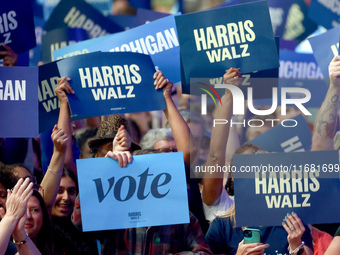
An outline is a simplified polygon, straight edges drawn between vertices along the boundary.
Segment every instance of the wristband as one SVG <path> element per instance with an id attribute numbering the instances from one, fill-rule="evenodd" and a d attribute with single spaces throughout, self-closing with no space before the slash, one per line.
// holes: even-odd
<path id="1" fill-rule="evenodd" d="M 297 249 L 291 250 L 289 246 L 289 254 L 298 254 L 299 249 L 300 250 L 303 250 L 304 248 L 304 242 L 302 240 L 301 244 L 296 248 Z"/>
<path id="2" fill-rule="evenodd" d="M 52 170 L 49 166 L 48 169 L 48 170 L 52 172 L 57 174 L 62 172 L 62 170 L 56 171 Z"/>
<path id="3" fill-rule="evenodd" d="M 24 232 L 26 233 L 26 238 L 22 241 L 18 242 L 20 241 L 15 241 L 13 238 L 13 243 L 17 245 L 22 245 L 26 243 L 29 237 L 28 233 Z"/>

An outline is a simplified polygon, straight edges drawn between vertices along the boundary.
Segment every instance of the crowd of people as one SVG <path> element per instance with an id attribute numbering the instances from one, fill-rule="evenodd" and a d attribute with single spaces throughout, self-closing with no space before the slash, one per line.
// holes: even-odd
<path id="1" fill-rule="evenodd" d="M 161 71 L 156 71 L 153 76 L 155 89 L 163 91 L 166 108 L 163 112 L 145 112 L 95 117 L 78 121 L 71 121 L 71 114 L 67 95 L 75 93 L 70 84 L 70 77 L 60 77 L 55 92 L 60 103 L 59 118 L 53 129 L 43 133 L 37 138 L 30 139 L 20 138 L 0 138 L 0 254 L 11 255 L 17 254 L 70 255 L 86 254 L 90 255 L 129 254 L 224 254 L 232 255 L 283 254 L 309 255 L 314 254 L 340 255 L 340 228 L 338 223 L 330 224 L 308 225 L 293 211 L 287 211 L 286 217 L 274 227 L 248 226 L 257 229 L 261 232 L 261 240 L 253 243 L 247 243 L 244 239 L 244 228 L 236 227 L 234 198 L 238 196 L 234 191 L 232 172 L 227 176 L 222 172 L 199 174 L 193 171 L 194 166 L 215 166 L 232 165 L 232 154 L 255 154 L 263 149 L 250 143 L 240 144 L 240 130 L 229 125 L 233 117 L 233 98 L 231 92 L 226 88 L 221 105 L 209 109 L 214 116 L 201 116 L 199 110 L 195 111 L 196 97 L 181 94 L 181 89 L 166 78 Z M 182 152 L 188 193 L 189 223 L 91 232 L 84 232 L 82 227 L 81 212 L 81 201 L 86 198 L 79 198 L 76 159 L 110 157 L 117 161 L 121 169 L 132 163 L 135 155 L 140 155 L 172 152 Z M 340 56 L 335 56 L 329 66 L 329 89 L 314 123 L 309 123 L 313 130 L 312 151 L 340 149 L 340 133 L 336 134 L 340 93 Z M 231 68 L 223 75 L 224 83 L 240 87 L 242 80 L 242 75 L 239 69 Z M 18 56 L 9 46 L 5 45 L 6 51 L 0 51 L 0 56 L 4 57 L 3 64 L 7 69 L 17 65 Z M 247 142 L 269 130 L 271 126 L 265 125 L 261 127 L 249 127 L 245 134 Z M 212 118 L 228 120 L 227 125 L 212 125 Z M 289 118 L 301 113 L 292 106 Z M 33 162 L 32 167 L 25 165 L 30 157 Z M 278 110 L 272 118 L 280 119 Z M 115 3 L 125 5 L 126 1 L 119 0 Z M 252 117 L 261 120 L 261 115 Z"/>

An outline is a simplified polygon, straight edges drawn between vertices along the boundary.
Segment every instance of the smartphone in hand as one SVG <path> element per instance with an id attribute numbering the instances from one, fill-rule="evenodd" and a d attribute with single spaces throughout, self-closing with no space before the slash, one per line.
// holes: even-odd
<path id="1" fill-rule="evenodd" d="M 255 243 L 261 243 L 261 231 L 257 229 L 247 228 L 243 230 L 244 236 L 244 244 Z"/>

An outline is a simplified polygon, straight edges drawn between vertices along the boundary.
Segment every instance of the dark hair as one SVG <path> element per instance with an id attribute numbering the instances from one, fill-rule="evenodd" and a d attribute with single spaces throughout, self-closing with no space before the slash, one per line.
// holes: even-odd
<path id="1" fill-rule="evenodd" d="M 24 168 L 28 171 L 30 172 L 30 170 L 22 163 L 14 163 L 16 164 L 11 164 L 7 166 L 11 169 L 14 169 L 16 167 L 20 167 Z"/>
<path id="2" fill-rule="evenodd" d="M 74 172 L 71 171 L 71 170 L 64 168 L 62 174 L 62 178 L 65 177 L 70 177 L 72 179 L 76 186 L 76 191 L 78 195 L 78 184 L 77 179 L 74 173 Z"/>
<path id="3" fill-rule="evenodd" d="M 90 138 L 95 137 L 98 129 L 97 127 L 93 128 L 87 129 L 85 131 L 80 134 L 77 138 L 77 145 L 80 150 L 80 155 L 82 155 L 84 146 Z"/>
<path id="4" fill-rule="evenodd" d="M 27 173 L 30 173 L 30 177 L 31 181 L 35 183 L 35 179 L 33 175 L 29 169 L 22 163 L 14 163 L 16 164 L 7 165 L 7 166 L 14 175 L 18 178 L 20 178 L 16 176 L 18 175 L 16 174 L 14 169 L 17 167 L 20 167 L 25 169 L 29 172 Z M 26 177 L 28 177 L 27 175 Z"/>
<path id="5" fill-rule="evenodd" d="M 42 227 L 39 232 L 37 236 L 37 241 L 36 245 L 39 250 L 43 255 L 48 254 L 46 255 L 52 254 L 52 241 L 50 233 L 50 223 L 48 211 L 45 203 L 42 196 L 41 195 L 37 190 L 33 190 L 33 192 L 32 196 L 36 197 L 38 199 L 42 212 L 43 218 L 43 222 Z"/>
<path id="6" fill-rule="evenodd" d="M 5 186 L 6 189 L 11 189 L 14 187 L 18 180 L 9 167 L 5 165 L 1 162 L 0 163 L 0 183 Z"/>

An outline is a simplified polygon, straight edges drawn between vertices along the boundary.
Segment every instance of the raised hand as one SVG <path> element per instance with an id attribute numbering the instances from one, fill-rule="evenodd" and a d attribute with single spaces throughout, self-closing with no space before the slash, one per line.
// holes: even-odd
<path id="1" fill-rule="evenodd" d="M 128 151 L 131 147 L 131 140 L 132 140 L 130 135 L 123 125 L 121 125 L 113 141 L 112 147 L 112 151 Z"/>
<path id="2" fill-rule="evenodd" d="M 3 51 L 0 51 L 0 56 L 3 56 L 4 58 L 3 62 L 3 66 L 16 66 L 18 61 L 18 55 L 12 50 L 10 46 L 6 45 L 3 44 L 3 47 L 7 50 Z"/>
<path id="3" fill-rule="evenodd" d="M 61 103 L 68 103 L 68 99 L 67 98 L 66 93 L 69 94 L 73 94 L 75 93 L 73 89 L 72 88 L 69 83 L 70 79 L 71 78 L 65 77 L 63 77 L 58 79 L 58 84 L 55 90 L 55 92 L 58 98 Z"/>
<path id="4" fill-rule="evenodd" d="M 156 71 L 153 77 L 155 80 L 154 84 L 156 90 L 161 89 L 163 88 L 163 92 L 164 98 L 171 98 L 173 83 L 167 79 L 166 79 L 164 75 L 161 71 Z"/>
<path id="5" fill-rule="evenodd" d="M 244 244 L 244 240 L 243 240 L 239 243 L 236 255 L 258 255 L 263 254 L 265 249 L 269 247 L 269 245 L 267 244 L 258 243 Z"/>
<path id="6" fill-rule="evenodd" d="M 51 138 L 54 144 L 55 151 L 56 150 L 60 152 L 65 152 L 67 148 L 67 143 L 69 139 L 68 135 L 65 133 L 64 133 L 63 129 L 59 129 L 57 125 L 55 125 L 52 131 Z"/>
<path id="7" fill-rule="evenodd" d="M 105 157 L 110 157 L 118 161 L 119 166 L 122 167 L 126 167 L 127 165 L 127 164 L 132 162 L 132 155 L 130 151 L 108 151 Z"/>

